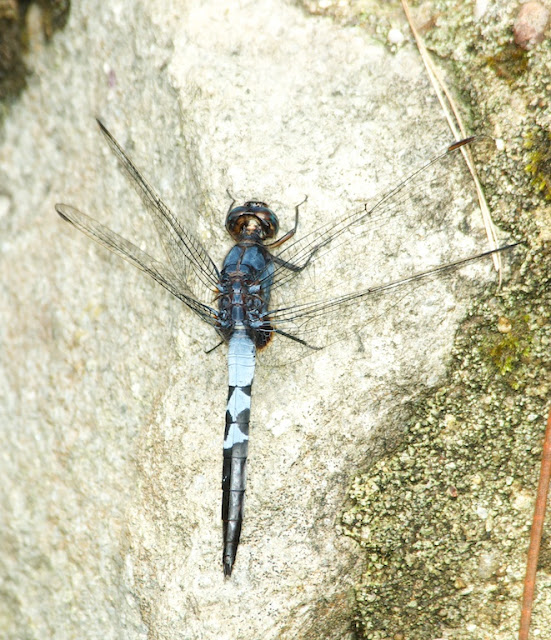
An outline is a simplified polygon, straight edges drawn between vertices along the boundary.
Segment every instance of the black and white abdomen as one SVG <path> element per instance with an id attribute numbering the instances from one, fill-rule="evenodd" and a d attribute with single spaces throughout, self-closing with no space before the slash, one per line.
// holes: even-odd
<path id="1" fill-rule="evenodd" d="M 255 345 L 244 329 L 236 329 L 230 339 L 228 356 L 229 386 L 223 449 L 223 465 L 222 488 L 223 492 L 222 513 L 224 540 L 223 562 L 225 575 L 230 576 L 239 541 L 244 512 L 244 497 L 246 485 L 246 467 L 247 463 L 252 384 L 255 364 Z"/>

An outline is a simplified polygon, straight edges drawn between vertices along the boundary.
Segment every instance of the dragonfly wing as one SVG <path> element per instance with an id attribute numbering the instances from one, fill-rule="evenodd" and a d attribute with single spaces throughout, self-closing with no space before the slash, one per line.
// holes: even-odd
<path id="1" fill-rule="evenodd" d="M 193 296 L 200 299 L 204 299 L 208 292 L 212 294 L 219 280 L 219 271 L 200 241 L 180 223 L 176 217 L 164 203 L 151 186 L 140 173 L 119 144 L 101 121 L 97 120 L 100 129 L 111 149 L 130 178 L 132 185 L 136 188 L 153 220 L 162 242 L 165 251 L 172 265 L 175 272 L 179 274 L 180 280 L 186 283 Z"/>
<path id="2" fill-rule="evenodd" d="M 463 267 L 499 252 L 510 250 L 519 243 L 515 243 L 482 253 L 414 273 L 400 280 L 391 280 L 382 284 L 375 285 L 330 299 L 314 301 L 274 309 L 269 313 L 274 332 L 281 337 L 277 346 L 285 345 L 281 352 L 282 357 L 276 359 L 284 364 L 284 357 L 292 361 L 293 356 L 285 355 L 285 350 L 289 353 L 295 352 L 301 357 L 346 338 L 350 330 L 350 317 L 355 317 L 363 326 L 379 319 L 387 320 L 392 310 L 425 283 L 437 279 L 449 278 Z"/>
<path id="3" fill-rule="evenodd" d="M 216 310 L 195 298 L 185 281 L 170 268 L 150 256 L 135 245 L 122 237 L 94 219 L 69 205 L 63 204 L 56 204 L 56 211 L 65 220 L 97 242 L 123 258 L 150 276 L 176 297 L 182 301 L 206 322 L 211 325 L 215 325 L 217 316 Z"/>
<path id="4" fill-rule="evenodd" d="M 493 141 L 485 137 L 478 137 L 455 143 L 427 162 L 397 185 L 380 194 L 353 212 L 326 224 L 295 242 L 286 244 L 277 255 L 273 289 L 292 280 L 303 268 L 312 267 L 328 254 L 338 249 L 339 259 L 343 265 L 349 264 L 348 272 L 358 269 L 358 253 L 356 248 L 360 239 L 370 251 L 377 247 L 384 248 L 386 254 L 399 252 L 414 236 L 436 234 L 444 228 L 452 226 L 456 221 L 450 220 L 454 211 L 453 200 L 450 196 L 455 182 L 467 172 L 461 151 L 466 146 L 486 149 Z M 363 265 L 364 270 L 374 271 L 377 267 L 371 258 Z M 391 223 L 402 230 L 389 240 Z M 295 270 L 287 268 L 288 264 L 293 265 Z"/>
<path id="5" fill-rule="evenodd" d="M 477 245 L 483 235 L 472 232 L 476 223 L 469 220 L 476 213 L 476 195 L 460 150 L 467 146 L 490 145 L 492 139 L 476 138 L 454 144 L 426 163 L 400 183 L 357 210 L 325 225 L 294 243 L 287 243 L 274 259 L 275 269 L 270 318 L 278 332 L 289 334 L 313 346 L 323 346 L 342 339 L 349 326 L 369 323 L 388 312 L 422 283 L 423 279 L 449 276 L 463 264 L 462 256 L 481 255 Z M 277 340 L 287 350 L 293 339 Z"/>

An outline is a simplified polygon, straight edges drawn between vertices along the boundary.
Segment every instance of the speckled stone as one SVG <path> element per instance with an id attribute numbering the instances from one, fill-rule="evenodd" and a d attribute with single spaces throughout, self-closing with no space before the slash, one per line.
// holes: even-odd
<path id="1" fill-rule="evenodd" d="M 519 11 L 513 27 L 514 39 L 516 44 L 525 49 L 530 49 L 542 42 L 545 36 L 545 32 L 549 22 L 550 13 L 548 8 L 539 2 L 535 1 L 531 1 L 522 5 Z"/>

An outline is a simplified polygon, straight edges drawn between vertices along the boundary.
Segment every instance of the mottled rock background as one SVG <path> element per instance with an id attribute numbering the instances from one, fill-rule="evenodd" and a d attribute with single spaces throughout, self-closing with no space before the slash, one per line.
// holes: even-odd
<path id="1" fill-rule="evenodd" d="M 502 138 L 502 150 L 482 174 L 501 225 L 534 248 L 516 253 L 511 288 L 498 296 L 490 269 L 477 270 L 470 282 L 420 291 L 383 323 L 363 329 L 359 311 L 354 339 L 284 368 L 259 367 L 255 380 L 246 521 L 233 577 L 224 582 L 221 569 L 220 476 L 226 374 L 224 350 L 203 353 L 216 339 L 160 287 L 63 224 L 52 209 L 58 200 L 75 204 L 159 256 L 161 252 L 138 197 L 125 181 L 97 131 L 93 118 L 100 115 L 158 191 L 220 261 L 229 245 L 223 227 L 227 186 L 241 198 L 262 197 L 281 213 L 283 229 L 292 225 L 293 205 L 309 194 L 300 227 L 307 230 L 347 211 L 439 150 L 450 138 L 397 4 L 376 3 L 295 5 L 269 0 L 253 3 L 75 3 L 64 30 L 42 37 L 40 9 L 33 5 L 27 15 L 29 46 L 23 58 L 28 71 L 26 89 L 3 109 L 0 155 L 1 464 L 0 635 L 7 638 L 349 638 L 511 638 L 520 597 L 522 565 L 548 385 L 549 308 L 545 248 L 549 235 L 548 103 L 549 38 L 529 51 L 514 47 L 513 25 L 520 6 L 514 3 L 422 7 L 417 17 L 463 108 L 470 130 Z M 467 441 L 468 459 L 495 461 L 486 472 L 464 471 L 464 485 L 489 487 L 499 502 L 480 495 L 465 500 L 456 480 L 430 478 L 426 469 L 454 463 L 443 443 L 434 462 L 423 463 L 426 443 L 442 435 L 452 442 Z M 433 553 L 448 537 L 433 524 L 445 509 L 450 532 L 459 531 L 462 555 Z M 399 496 L 424 496 L 418 487 L 437 486 L 437 498 L 422 499 L 438 511 L 398 503 Z M 475 298 L 480 301 L 462 330 L 465 351 L 452 352 L 453 334 Z M 462 212 L 480 251 L 485 248 L 475 210 Z M 535 613 L 539 630 L 548 628 L 550 605 L 542 600 Z M 481 395 L 460 392 L 460 382 L 474 390 L 471 373 L 484 376 Z M 472 413 L 492 437 L 469 438 Z M 545 543 L 540 581 L 548 585 L 549 543 Z M 463 508 L 449 516 L 440 489 Z M 470 254 L 471 240 L 451 234 L 449 240 Z M 396 469 L 414 469 L 418 481 L 396 475 Z M 513 328 L 501 334 L 497 322 L 506 315 Z M 458 362 L 456 373 L 444 378 L 449 362 Z M 498 474 L 504 452 L 511 469 Z M 423 532 L 406 541 L 397 531 Z M 500 432 L 519 447 L 500 444 Z M 460 569 L 450 575 L 437 561 Z"/>

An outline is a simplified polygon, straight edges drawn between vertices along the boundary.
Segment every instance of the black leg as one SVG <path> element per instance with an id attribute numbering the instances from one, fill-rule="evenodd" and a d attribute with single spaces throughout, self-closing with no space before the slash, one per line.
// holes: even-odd
<path id="1" fill-rule="evenodd" d="M 295 206 L 295 222 L 293 228 L 287 232 L 284 236 L 270 244 L 264 245 L 270 248 L 270 249 L 279 247 L 280 246 L 294 236 L 296 232 L 298 227 L 299 213 L 299 209 L 307 200 L 309 196 L 305 196 L 304 200 L 300 203 Z"/>
<path id="2" fill-rule="evenodd" d="M 301 344 L 313 350 L 321 350 L 322 347 L 317 347 L 312 345 L 308 343 L 304 340 L 297 337 L 280 329 L 275 328 L 272 330 L 276 333 Z"/>
<path id="3" fill-rule="evenodd" d="M 205 350 L 205 354 L 208 355 L 215 351 L 218 348 L 223 344 L 224 344 L 224 340 L 222 340 L 214 346 L 207 350 Z"/>
<path id="4" fill-rule="evenodd" d="M 234 205 L 236 201 L 235 197 L 232 195 L 228 187 L 226 190 L 226 192 L 227 194 L 231 200 L 231 202 L 228 209 L 228 213 L 230 212 Z"/>
<path id="5" fill-rule="evenodd" d="M 274 263 L 278 264 L 278 265 L 297 273 L 303 270 L 306 265 L 300 266 L 298 266 L 286 261 L 281 258 L 277 256 L 272 256 Z"/>

